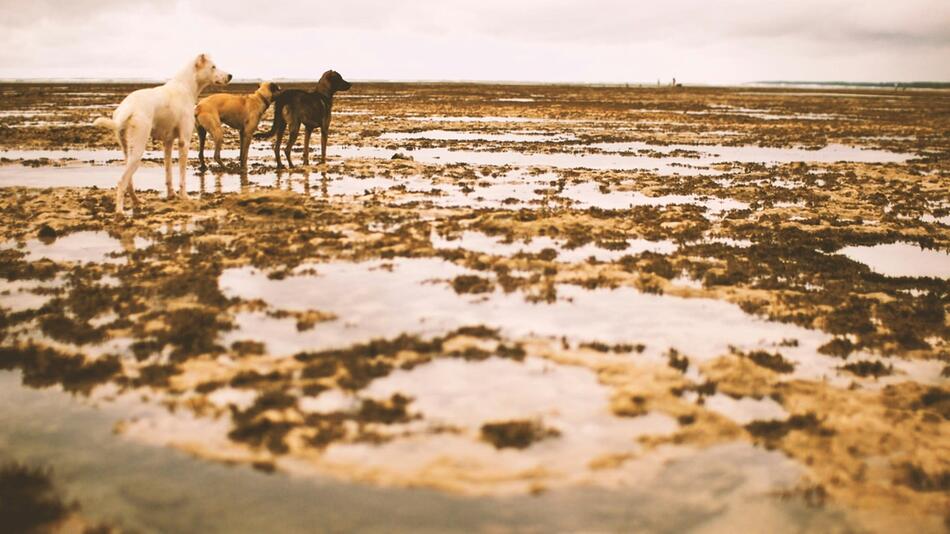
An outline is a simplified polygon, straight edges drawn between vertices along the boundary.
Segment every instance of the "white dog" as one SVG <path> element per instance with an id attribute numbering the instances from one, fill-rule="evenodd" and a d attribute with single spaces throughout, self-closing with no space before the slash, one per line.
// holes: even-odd
<path id="1" fill-rule="evenodd" d="M 219 70 L 205 54 L 201 54 L 177 75 L 162 86 L 134 91 L 125 98 L 113 114 L 112 119 L 99 118 L 94 121 L 94 125 L 108 128 L 114 131 L 125 156 L 125 168 L 116 190 L 116 213 L 124 213 L 124 197 L 127 190 L 134 206 L 139 204 L 132 183 L 132 176 L 139 165 L 150 136 L 164 143 L 164 164 L 168 197 L 173 196 L 172 177 L 172 151 L 174 140 L 178 141 L 179 168 L 180 174 L 179 193 L 182 198 L 186 197 L 185 185 L 187 160 L 195 121 L 195 106 L 199 95 L 210 83 L 225 85 L 232 79 L 232 75 Z"/>

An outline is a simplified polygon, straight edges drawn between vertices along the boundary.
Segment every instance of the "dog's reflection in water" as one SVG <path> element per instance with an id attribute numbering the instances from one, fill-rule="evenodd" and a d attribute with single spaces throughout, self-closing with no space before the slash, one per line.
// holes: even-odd
<path id="1" fill-rule="evenodd" d="M 210 192 L 217 194 L 223 193 L 223 179 L 227 172 L 220 169 L 209 172 L 213 178 L 213 188 Z M 199 178 L 199 196 L 209 192 L 209 181 L 208 177 L 209 171 L 200 171 L 196 174 Z M 242 170 L 239 174 L 239 193 L 246 193 L 249 189 L 250 184 L 247 172 Z"/>
<path id="2" fill-rule="evenodd" d="M 301 169 L 289 172 L 283 169 L 276 170 L 275 189 L 285 189 L 288 191 L 293 191 L 295 182 L 301 184 L 302 193 L 309 196 L 313 193 L 312 188 L 311 176 L 312 172 L 310 168 L 301 168 Z M 319 170 L 320 178 L 320 197 L 324 198 L 328 197 L 328 176 L 326 170 Z"/>
<path id="3" fill-rule="evenodd" d="M 312 171 L 309 167 L 289 172 L 283 169 L 277 169 L 273 187 L 278 190 L 299 191 L 306 195 L 317 194 L 313 190 L 314 185 L 311 180 Z M 199 179 L 199 196 L 210 193 L 219 194 L 223 193 L 223 182 L 225 175 L 231 174 L 222 169 L 210 170 L 200 171 L 196 173 Z M 326 199 L 329 195 L 328 190 L 329 179 L 326 170 L 320 170 L 319 196 Z M 240 186 L 239 191 L 242 195 L 250 190 L 249 174 L 245 171 L 238 173 Z"/>

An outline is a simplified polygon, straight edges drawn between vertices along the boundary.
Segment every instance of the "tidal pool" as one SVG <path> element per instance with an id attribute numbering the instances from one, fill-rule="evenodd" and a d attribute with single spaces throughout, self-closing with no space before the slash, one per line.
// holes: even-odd
<path id="1" fill-rule="evenodd" d="M 678 246 L 670 240 L 654 241 L 643 239 L 628 239 L 620 244 L 614 244 L 610 250 L 590 243 L 574 248 L 565 248 L 564 243 L 546 236 L 536 237 L 529 241 L 517 240 L 507 243 L 503 237 L 492 237 L 480 232 L 464 231 L 461 235 L 445 238 L 434 232 L 430 238 L 435 248 L 457 248 L 489 254 L 509 256 L 519 253 L 538 253 L 547 248 L 554 249 L 557 253 L 557 261 L 572 263 L 581 262 L 591 258 L 601 261 L 614 261 L 626 255 L 634 255 L 644 252 L 652 252 L 662 254 L 668 254 L 677 250 Z M 627 245 L 621 249 L 622 244 Z"/>
<path id="2" fill-rule="evenodd" d="M 533 143 L 567 141 L 577 139 L 573 134 L 551 134 L 543 132 L 527 131 L 504 133 L 472 132 L 448 130 L 428 130 L 417 132 L 391 132 L 382 134 L 379 139 L 386 140 L 422 140 L 475 141 L 504 142 Z"/>
<path id="3" fill-rule="evenodd" d="M 117 239 L 102 231 L 91 231 L 86 230 L 71 233 L 50 241 L 42 241 L 38 239 L 30 239 L 25 243 L 26 261 L 35 261 L 46 258 L 55 262 L 102 263 L 109 263 L 125 261 L 119 255 L 126 251 L 147 246 L 148 241 L 141 238 L 130 238 L 123 240 Z"/>
<path id="4" fill-rule="evenodd" d="M 837 253 L 842 254 L 855 261 L 865 264 L 875 272 L 888 276 L 892 276 L 950 278 L 950 253 L 943 251 L 924 249 L 914 244 L 906 243 L 892 243 L 867 246 L 850 246 L 840 249 Z"/>
<path id="5" fill-rule="evenodd" d="M 715 530 L 749 523 L 752 516 L 757 526 L 768 525 L 775 532 L 796 532 L 805 525 L 846 526 L 851 522 L 841 510 L 810 508 L 800 501 L 775 499 L 771 493 L 794 484 L 800 469 L 782 455 L 743 444 L 725 445 L 662 462 L 631 485 L 618 490 L 585 487 L 548 491 L 536 496 L 465 497 L 419 488 L 408 489 L 382 488 L 319 477 L 294 477 L 200 460 L 176 450 L 145 445 L 113 433 L 115 420 L 140 411 L 134 402 L 82 401 L 53 387 L 42 391 L 21 386 L 19 372 L 0 371 L 0 402 L 11 408 L 0 412 L 0 460 L 51 468 L 52 482 L 62 489 L 65 498 L 78 500 L 82 516 L 142 532 L 310 532 L 314 530 L 380 532 L 405 529 L 420 532 L 486 531 L 502 523 L 507 528 L 626 530 L 634 525 L 652 532 L 702 528 Z"/>

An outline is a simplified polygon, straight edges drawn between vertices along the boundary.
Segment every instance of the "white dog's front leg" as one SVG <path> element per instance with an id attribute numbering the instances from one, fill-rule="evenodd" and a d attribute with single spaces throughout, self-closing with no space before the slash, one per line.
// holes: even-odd
<path id="1" fill-rule="evenodd" d="M 188 155 L 190 148 L 190 141 L 180 138 L 178 142 L 179 170 L 179 196 L 182 198 L 187 198 L 186 187 L 186 175 L 187 171 Z"/>
<path id="2" fill-rule="evenodd" d="M 173 140 L 168 140 L 164 142 L 164 165 L 167 197 L 171 198 L 174 194 L 172 173 L 173 153 Z"/>

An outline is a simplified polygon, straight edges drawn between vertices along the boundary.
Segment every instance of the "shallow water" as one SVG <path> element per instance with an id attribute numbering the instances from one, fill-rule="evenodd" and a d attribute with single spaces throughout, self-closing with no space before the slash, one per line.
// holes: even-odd
<path id="1" fill-rule="evenodd" d="M 810 150 L 802 148 L 782 148 L 751 146 L 695 145 L 674 144 L 670 145 L 652 145 L 640 142 L 612 142 L 610 143 L 594 143 L 590 147 L 609 152 L 634 152 L 644 150 L 666 153 L 680 150 L 700 153 L 701 155 L 694 163 L 702 165 L 730 162 L 749 163 L 780 163 L 809 162 L 828 163 L 842 161 L 861 163 L 903 163 L 915 156 L 908 154 L 904 154 L 881 150 L 864 148 L 835 144 L 830 144 L 816 150 Z"/>
<path id="2" fill-rule="evenodd" d="M 721 174 L 721 171 L 705 168 L 691 168 L 697 163 L 696 159 L 675 157 L 665 158 L 599 153 L 567 153 L 563 152 L 541 153 L 527 153 L 508 150 L 496 151 L 452 150 L 445 148 L 418 148 L 406 153 L 415 160 L 426 163 L 485 165 L 505 165 L 549 167 L 566 169 L 583 168 L 598 170 L 636 170 L 653 171 L 660 174 L 709 175 Z M 368 147 L 350 147 L 342 151 L 351 157 L 364 157 L 387 158 L 394 154 L 392 150 Z"/>
<path id="3" fill-rule="evenodd" d="M 866 264 L 874 271 L 887 276 L 925 277 L 950 278 L 950 252 L 924 249 L 916 245 L 908 243 L 892 243 L 869 246 L 850 246 L 840 249 L 837 253 L 842 254 L 855 261 Z"/>
<path id="4" fill-rule="evenodd" d="M 422 140 L 477 141 L 510 142 L 529 143 L 567 141 L 577 139 L 573 134 L 549 134 L 542 132 L 534 132 L 530 131 L 505 133 L 489 133 L 446 130 L 428 130 L 417 132 L 390 132 L 380 135 L 379 140 Z"/>
<path id="5" fill-rule="evenodd" d="M 609 410 L 610 389 L 599 383 L 595 374 L 584 368 L 561 365 L 531 357 L 522 362 L 492 358 L 483 361 L 437 360 L 408 371 L 397 371 L 370 384 L 361 394 L 373 398 L 386 399 L 397 393 L 412 397 L 411 413 L 422 418 L 388 430 L 399 438 L 378 447 L 367 447 L 362 444 L 339 444 L 328 447 L 325 458 L 327 462 L 352 464 L 354 469 L 410 474 L 438 461 L 442 457 L 452 457 L 454 465 L 465 465 L 459 481 L 493 477 L 512 477 L 511 484 L 524 484 L 517 473 L 543 470 L 557 473 L 557 484 L 576 484 L 593 477 L 588 468 L 589 463 L 604 455 L 638 452 L 637 437 L 645 435 L 662 435 L 674 432 L 680 426 L 671 416 L 656 413 L 635 417 L 618 417 Z M 478 438 L 481 424 L 528 419 L 558 433 L 523 450 L 499 450 Z M 456 430 L 448 435 L 430 430 L 449 426 Z"/>
<path id="6" fill-rule="evenodd" d="M 784 339 L 798 338 L 800 347 L 789 353 L 801 353 L 803 374 L 826 373 L 837 363 L 821 356 L 811 357 L 816 347 L 826 340 L 824 333 L 754 318 L 730 303 L 707 299 L 691 299 L 647 294 L 628 288 L 587 290 L 571 285 L 557 285 L 559 299 L 553 304 L 529 303 L 521 293 L 505 294 L 499 290 L 489 295 L 457 295 L 448 283 L 458 274 L 479 274 L 438 259 L 400 259 L 392 262 L 334 263 L 314 265 L 318 275 L 299 275 L 280 280 L 269 279 L 265 273 L 250 267 L 229 269 L 222 272 L 220 285 L 225 295 L 263 300 L 275 309 L 303 311 L 313 309 L 336 314 L 340 319 L 318 324 L 310 331 L 297 331 L 294 321 L 271 318 L 257 312 L 238 315 L 239 330 L 225 336 L 228 342 L 255 334 L 267 343 L 270 354 L 289 355 L 301 350 L 317 350 L 366 341 L 374 337 L 392 337 L 405 333 L 433 336 L 461 326 L 482 324 L 499 328 L 512 339 L 534 335 L 581 341 L 595 340 L 610 343 L 646 343 L 646 355 L 660 356 L 671 347 L 703 360 L 727 353 L 730 345 L 746 349 L 774 347 Z"/>
<path id="7" fill-rule="evenodd" d="M 507 337 L 514 339 L 536 336 L 573 342 L 642 343 L 646 346 L 641 358 L 665 364 L 667 351 L 673 347 L 698 363 L 729 353 L 734 348 L 745 351 L 779 349 L 784 357 L 796 365 L 789 377 L 826 380 L 833 384 L 848 385 L 854 377 L 838 370 L 840 359 L 820 354 L 817 349 L 831 338 L 828 334 L 785 323 L 772 322 L 746 314 L 737 306 L 723 301 L 701 298 L 688 298 L 642 293 L 630 287 L 587 289 L 568 284 L 556 284 L 557 300 L 552 303 L 532 303 L 521 292 L 505 293 L 499 289 L 487 294 L 457 294 L 449 283 L 457 276 L 474 274 L 492 279 L 491 273 L 472 271 L 439 259 L 400 259 L 357 263 L 335 262 L 302 267 L 315 269 L 317 274 L 302 274 L 275 281 L 264 272 L 251 267 L 225 269 L 218 284 L 226 296 L 266 302 L 272 310 L 304 311 L 313 310 L 335 314 L 337 319 L 316 324 L 312 329 L 299 331 L 294 320 L 273 318 L 262 312 L 243 312 L 236 315 L 237 329 L 224 335 L 225 344 L 244 339 L 262 340 L 274 358 L 309 350 L 324 350 L 407 333 L 425 337 L 439 335 L 461 326 L 482 325 L 498 329 Z M 881 384 L 909 380 L 939 384 L 940 362 L 890 359 L 898 373 L 882 379 Z M 798 340 L 795 347 L 782 346 L 789 339 Z M 864 353 L 865 359 L 878 359 Z"/>
<path id="8" fill-rule="evenodd" d="M 631 208 L 637 206 L 666 206 L 680 204 L 688 204 L 704 206 L 712 216 L 729 210 L 748 209 L 749 205 L 744 202 L 727 198 L 709 197 L 699 197 L 695 195 L 673 195 L 649 196 L 637 191 L 611 191 L 605 194 L 595 182 L 583 182 L 566 187 L 561 194 L 562 197 L 570 199 L 575 202 L 574 206 L 583 208 L 594 207 L 611 210 Z"/>
<path id="9" fill-rule="evenodd" d="M 130 250 L 147 246 L 148 242 L 141 238 L 131 238 L 121 241 L 102 231 L 78 231 L 58 238 L 51 242 L 44 242 L 37 239 L 28 240 L 23 251 L 27 253 L 26 261 L 36 261 L 42 259 L 48 259 L 55 262 L 104 263 L 111 263 L 124 261 L 119 255 Z"/>
<path id="10" fill-rule="evenodd" d="M 516 123 L 532 123 L 549 122 L 551 119 L 511 116 L 513 117 L 497 116 L 411 116 L 406 118 L 413 121 L 432 122 L 461 122 L 484 123 L 503 123 L 507 122 Z"/>
<path id="11" fill-rule="evenodd" d="M 675 251 L 679 247 L 670 240 L 654 241 L 643 239 L 626 239 L 626 247 L 621 250 L 612 250 L 599 247 L 594 244 L 587 244 L 571 249 L 565 247 L 564 243 L 545 236 L 534 238 L 530 241 L 521 241 L 505 242 L 503 237 L 492 237 L 480 232 L 464 231 L 460 235 L 445 239 L 434 232 L 431 237 L 434 248 L 456 248 L 496 255 L 510 256 L 520 252 L 527 253 L 537 253 L 547 248 L 557 251 L 557 261 L 571 263 L 581 262 L 591 258 L 605 262 L 614 261 L 626 255 L 634 255 L 644 252 L 667 254 Z"/>
<path id="12" fill-rule="evenodd" d="M 794 484 L 799 470 L 780 454 L 741 444 L 720 446 L 660 464 L 621 491 L 586 488 L 550 491 L 537 496 L 498 498 L 459 497 L 418 488 L 405 490 L 377 488 L 314 477 L 302 478 L 276 475 L 199 460 L 174 450 L 142 445 L 113 434 L 115 418 L 132 416 L 137 410 L 135 403 L 98 403 L 98 408 L 55 389 L 35 390 L 19 386 L 19 374 L 3 370 L 0 374 L 0 402 L 17 408 L 0 411 L 0 459 L 52 467 L 53 478 L 69 497 L 79 499 L 84 517 L 99 521 L 108 520 L 141 532 L 311 532 L 315 529 L 334 531 L 390 532 L 395 528 L 424 532 L 455 532 L 490 529 L 501 524 L 509 528 L 626 530 L 633 525 L 650 532 L 743 525 L 752 517 L 777 532 L 794 532 L 804 524 L 845 525 L 848 520 L 833 510 L 817 511 L 797 502 L 769 498 L 768 492 Z"/>

